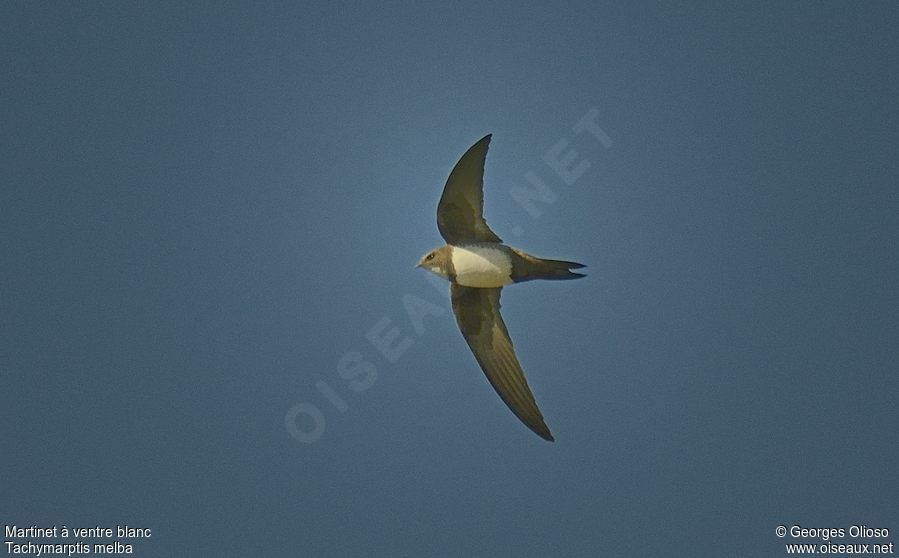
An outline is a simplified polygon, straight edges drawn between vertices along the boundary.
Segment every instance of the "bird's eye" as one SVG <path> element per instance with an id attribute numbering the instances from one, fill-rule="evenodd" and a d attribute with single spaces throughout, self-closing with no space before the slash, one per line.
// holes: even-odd
<path id="1" fill-rule="evenodd" d="M 426 255 L 426 260 L 430 260 L 433 259 L 434 255 L 433 253 Z"/>

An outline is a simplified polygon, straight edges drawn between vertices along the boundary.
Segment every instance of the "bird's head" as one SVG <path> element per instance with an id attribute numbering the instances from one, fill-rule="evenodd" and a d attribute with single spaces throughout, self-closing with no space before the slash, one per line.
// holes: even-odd
<path id="1" fill-rule="evenodd" d="M 419 261 L 416 266 L 424 269 L 444 278 L 448 278 L 450 273 L 451 248 L 447 245 L 433 250 L 424 255 Z"/>

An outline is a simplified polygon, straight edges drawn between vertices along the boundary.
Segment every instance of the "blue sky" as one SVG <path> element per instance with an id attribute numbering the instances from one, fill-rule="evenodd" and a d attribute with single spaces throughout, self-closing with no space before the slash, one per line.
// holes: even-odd
<path id="1" fill-rule="evenodd" d="M 255 3 L 171 5 L 98 3 L 9 3 L 0 8 L 2 160 L 0 199 L 0 345 L 2 442 L 0 514 L 6 524 L 151 527 L 154 536 L 134 544 L 138 556 L 777 556 L 785 551 L 776 526 L 899 528 L 897 497 L 899 205 L 897 34 L 899 10 L 894 2 L 658 5 L 654 3 L 465 3 L 452 6 Z M 440 243 L 434 212 L 447 174 L 463 151 L 488 132 L 493 134 L 485 175 L 485 216 L 502 239 L 535 255 L 588 263 L 586 280 L 516 284 L 503 293 L 503 313 L 535 396 L 557 441 L 548 445 L 520 424 L 487 384 L 455 326 L 444 291 L 413 264 Z M 553 149 L 574 150 L 590 167 L 569 185 L 544 160 Z M 296 407 L 321 413 L 312 444 L 302 442 L 286 427 Z M 531 172 L 554 193 L 531 214 L 511 193 L 528 185 Z M 605 144 L 573 127 L 589 113 L 609 139 Z M 368 338 L 392 335 L 392 357 Z M 292 424 L 313 433 L 313 420 L 301 412 Z M 408 305 L 429 315 L 410 321 Z"/>

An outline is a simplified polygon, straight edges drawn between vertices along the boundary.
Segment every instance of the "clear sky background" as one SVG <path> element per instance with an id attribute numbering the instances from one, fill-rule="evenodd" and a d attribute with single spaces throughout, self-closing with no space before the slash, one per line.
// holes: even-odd
<path id="1" fill-rule="evenodd" d="M 4 524 L 147 527 L 154 535 L 134 547 L 138 556 L 784 556 L 775 526 L 840 527 L 862 524 L 899 531 L 899 378 L 899 156 L 899 6 L 895 2 L 583 3 L 340 4 L 17 2 L 0 7 L 0 250 L 0 448 L 0 515 Z M 520 424 L 487 384 L 454 324 L 446 298 L 413 263 L 440 243 L 434 212 L 447 174 L 463 151 L 486 133 L 494 133 L 485 176 L 486 218 L 505 241 L 537 255 L 588 263 L 586 280 L 517 284 L 503 292 L 504 314 L 518 353 L 556 442 L 547 444 Z M 569 186 L 543 160 L 561 140 L 591 167 Z M 556 197 L 533 216 L 510 194 L 532 171 Z M 386 318 L 402 351 L 391 361 L 366 338 Z M 366 384 L 341 378 L 338 363 L 358 355 L 375 374 Z M 572 128 L 593 109 L 610 145 Z M 290 409 L 316 410 L 291 422 L 315 442 L 303 444 L 285 425 Z M 406 311 L 409 302 L 434 312 L 416 325 Z"/>

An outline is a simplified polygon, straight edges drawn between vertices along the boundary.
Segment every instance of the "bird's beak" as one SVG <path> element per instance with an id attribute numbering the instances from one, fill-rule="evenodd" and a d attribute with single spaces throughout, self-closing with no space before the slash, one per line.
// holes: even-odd
<path id="1" fill-rule="evenodd" d="M 419 261 L 415 266 L 415 268 L 420 268 L 422 265 L 421 261 L 420 263 Z"/>

